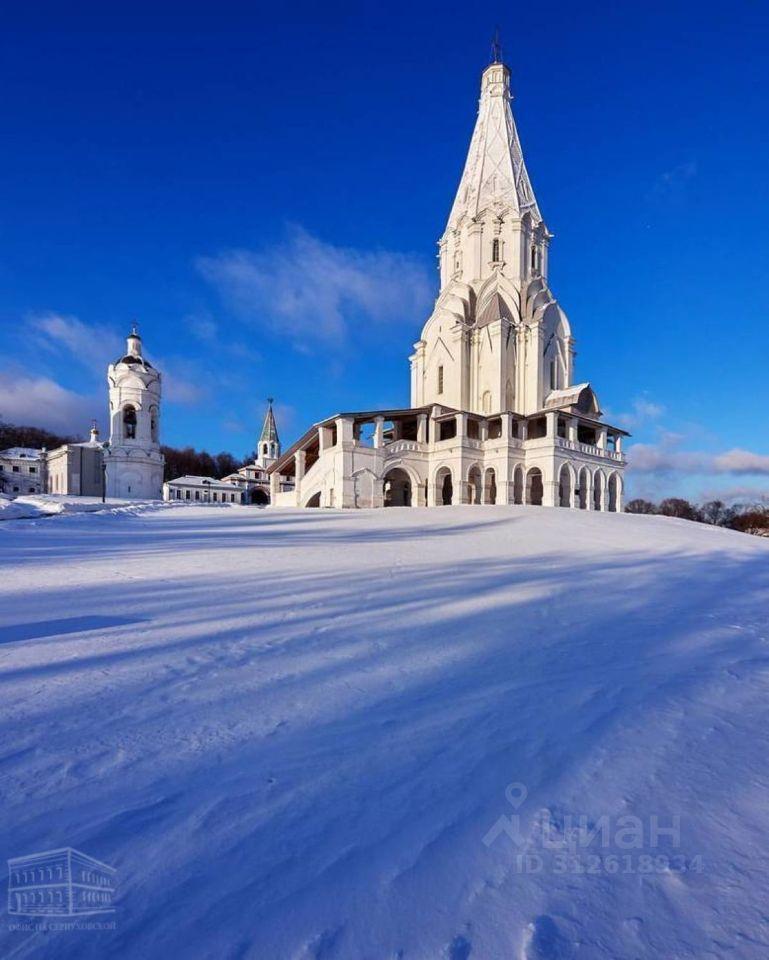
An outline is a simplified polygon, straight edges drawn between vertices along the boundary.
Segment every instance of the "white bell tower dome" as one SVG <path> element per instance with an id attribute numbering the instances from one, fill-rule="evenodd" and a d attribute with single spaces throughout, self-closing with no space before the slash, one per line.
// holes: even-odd
<path id="1" fill-rule="evenodd" d="M 107 495 L 111 497 L 134 499 L 160 499 L 162 495 L 164 460 L 159 444 L 160 429 L 161 374 L 142 356 L 142 342 L 135 325 L 127 338 L 126 354 L 108 367 L 110 422 L 110 436 L 104 450 Z"/>

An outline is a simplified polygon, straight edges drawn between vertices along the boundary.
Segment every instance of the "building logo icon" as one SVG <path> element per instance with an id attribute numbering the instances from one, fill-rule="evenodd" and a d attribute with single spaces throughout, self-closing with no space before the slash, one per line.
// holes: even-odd
<path id="1" fill-rule="evenodd" d="M 13 916 L 61 917 L 75 917 L 114 912 L 115 882 L 115 869 L 70 847 L 8 859 L 9 882 L 8 887 L 8 913 Z"/>

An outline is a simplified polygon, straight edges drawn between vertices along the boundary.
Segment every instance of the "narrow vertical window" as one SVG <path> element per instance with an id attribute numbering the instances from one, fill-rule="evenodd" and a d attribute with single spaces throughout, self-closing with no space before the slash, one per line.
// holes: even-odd
<path id="1" fill-rule="evenodd" d="M 492 244 L 492 261 L 496 263 L 500 261 L 500 243 L 498 238 L 494 238 Z"/>
<path id="2" fill-rule="evenodd" d="M 438 394 L 442 394 L 444 389 L 444 368 L 441 364 L 438 368 L 438 381 L 437 390 Z"/>
<path id="3" fill-rule="evenodd" d="M 135 408 L 128 404 L 124 409 L 123 415 L 124 437 L 126 439 L 136 439 L 137 420 L 137 416 Z"/>
<path id="4" fill-rule="evenodd" d="M 553 390 L 557 388 L 557 364 L 554 358 L 550 363 L 550 389 Z"/>
<path id="5" fill-rule="evenodd" d="M 537 251 L 535 246 L 531 246 L 531 266 L 532 270 L 536 269 L 537 263 Z"/>

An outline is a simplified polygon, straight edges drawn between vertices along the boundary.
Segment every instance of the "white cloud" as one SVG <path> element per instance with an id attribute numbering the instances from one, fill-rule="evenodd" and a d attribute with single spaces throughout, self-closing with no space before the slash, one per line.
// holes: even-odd
<path id="1" fill-rule="evenodd" d="M 607 418 L 618 425 L 629 431 L 637 430 L 644 426 L 657 421 L 665 412 L 664 406 L 653 401 L 643 395 L 633 400 L 630 411 L 612 414 L 607 411 Z"/>
<path id="2" fill-rule="evenodd" d="M 67 389 L 47 377 L 0 372 L 0 416 L 8 423 L 36 426 L 57 432 L 79 436 L 86 436 L 92 419 L 96 419 L 103 424 L 106 419 L 106 395 L 82 395 Z"/>
<path id="3" fill-rule="evenodd" d="M 52 312 L 31 315 L 29 320 L 41 343 L 46 349 L 58 352 L 63 349 L 85 367 L 94 371 L 105 372 L 107 364 L 117 358 L 123 347 L 123 340 L 114 330 L 102 325 L 90 325 L 83 322 L 76 317 Z"/>
<path id="4" fill-rule="evenodd" d="M 192 406 L 200 403 L 209 396 L 209 386 L 211 377 L 203 374 L 196 362 L 176 358 L 153 358 L 152 363 L 160 371 L 162 378 L 162 391 L 163 399 L 173 403 Z"/>
<path id="5" fill-rule="evenodd" d="M 300 228 L 293 228 L 285 241 L 262 251 L 235 250 L 198 260 L 198 267 L 205 278 L 215 286 L 223 298 L 240 317 L 275 334 L 284 334 L 302 351 L 319 344 L 340 345 L 355 334 L 358 324 L 402 322 L 414 325 L 426 316 L 432 297 L 432 282 L 423 262 L 413 256 L 387 251 L 361 251 L 327 244 Z"/>
<path id="6" fill-rule="evenodd" d="M 757 454 L 749 451 L 736 448 L 717 456 L 713 460 L 715 472 L 722 473 L 730 473 L 740 475 L 769 475 L 769 455 Z"/>
<path id="7" fill-rule="evenodd" d="M 636 474 L 650 474 L 719 475 L 723 474 L 740 475 L 769 476 L 769 456 L 740 449 L 735 449 L 719 454 L 714 454 L 698 451 L 690 451 L 679 449 L 683 438 L 676 434 L 665 434 L 659 444 L 649 444 L 637 443 L 628 448 L 628 458 L 630 469 Z"/>
<path id="8" fill-rule="evenodd" d="M 183 325 L 187 326 L 194 336 L 199 340 L 205 343 L 210 343 L 215 341 L 219 333 L 219 328 L 217 324 L 213 319 L 206 315 L 192 315 L 185 318 Z"/>
<path id="9" fill-rule="evenodd" d="M 92 379 L 103 384 L 106 398 L 106 366 L 124 354 L 124 338 L 111 328 L 101 325 L 85 323 L 74 316 L 50 312 L 32 315 L 29 319 L 43 346 L 50 351 L 58 353 L 64 351 L 90 373 Z M 148 357 L 162 374 L 164 400 L 193 406 L 206 398 L 207 392 L 202 385 L 208 381 L 196 363 L 179 358 L 158 358 L 151 353 Z M 212 328 L 202 328 L 213 337 L 216 332 L 216 327 L 211 320 Z"/>

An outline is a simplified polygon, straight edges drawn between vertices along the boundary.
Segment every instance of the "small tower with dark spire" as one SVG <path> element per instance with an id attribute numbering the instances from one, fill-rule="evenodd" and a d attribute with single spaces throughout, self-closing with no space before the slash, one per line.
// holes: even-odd
<path id="1" fill-rule="evenodd" d="M 280 457 L 281 448 L 273 408 L 273 399 L 271 396 L 268 400 L 268 406 L 258 444 L 256 463 L 260 466 L 265 468 Z"/>

